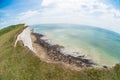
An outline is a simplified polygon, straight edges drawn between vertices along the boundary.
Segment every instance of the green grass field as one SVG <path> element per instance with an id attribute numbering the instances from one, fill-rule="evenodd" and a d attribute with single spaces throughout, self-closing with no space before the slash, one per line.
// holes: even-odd
<path id="1" fill-rule="evenodd" d="M 18 34 L 24 29 L 23 24 L 18 24 L 20 25 L 16 25 L 10 26 L 1 30 L 0 31 L 0 80 L 120 80 L 120 65 L 116 65 L 114 68 L 108 69 L 88 69 L 79 71 L 75 71 L 65 68 L 60 64 L 54 64 L 46 63 L 42 61 L 38 58 L 28 49 L 22 46 L 20 42 L 18 43 L 16 48 L 13 47 L 14 42 L 17 35 Z"/>

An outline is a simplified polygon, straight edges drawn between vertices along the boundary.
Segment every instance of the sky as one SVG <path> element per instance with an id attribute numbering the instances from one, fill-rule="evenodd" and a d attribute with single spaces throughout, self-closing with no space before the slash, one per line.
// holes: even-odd
<path id="1" fill-rule="evenodd" d="M 94 26 L 107 29 L 120 33 L 120 0 L 0 0 L 0 28 L 6 27 L 6 26 L 14 24 L 24 23 L 28 25 L 37 24 L 55 23 L 63 23 L 78 24 Z"/>

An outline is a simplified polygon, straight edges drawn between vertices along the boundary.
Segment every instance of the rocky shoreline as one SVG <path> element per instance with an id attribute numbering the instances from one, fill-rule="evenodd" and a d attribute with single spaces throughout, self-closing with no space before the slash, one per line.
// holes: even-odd
<path id="1" fill-rule="evenodd" d="M 66 64 L 74 65 L 74 66 L 82 68 L 82 67 L 86 68 L 84 67 L 93 67 L 98 65 L 92 61 L 93 60 L 87 59 L 83 56 L 77 56 L 77 57 L 67 54 L 66 54 L 63 52 L 64 48 L 64 46 L 62 46 L 55 44 L 51 44 L 49 40 L 41 39 L 45 36 L 43 35 L 38 33 L 34 33 L 32 30 L 32 36 L 33 34 L 36 38 L 36 41 L 33 42 L 36 43 L 43 47 L 45 49 L 46 53 L 49 57 L 51 60 L 58 62 L 62 62 Z M 73 53 L 75 53 L 74 51 Z M 78 53 L 77 51 L 76 53 Z"/>

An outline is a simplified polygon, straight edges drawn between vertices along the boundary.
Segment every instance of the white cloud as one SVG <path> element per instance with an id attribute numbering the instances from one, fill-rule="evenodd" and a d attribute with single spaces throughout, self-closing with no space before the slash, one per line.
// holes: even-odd
<path id="1" fill-rule="evenodd" d="M 39 6 L 40 8 L 37 10 L 31 10 L 33 9 L 21 13 L 17 15 L 19 16 L 12 18 L 14 19 L 13 23 L 18 23 L 22 22 L 29 24 L 49 23 L 69 23 L 80 24 L 91 25 L 100 27 L 112 30 L 118 32 L 120 32 L 120 15 L 120 11 L 118 10 L 117 10 L 110 5 L 105 4 L 99 0 L 43 0 L 42 4 L 40 5 Z M 36 5 L 37 6 L 38 8 L 38 5 Z"/>
<path id="2" fill-rule="evenodd" d="M 18 19 L 21 20 L 25 20 L 39 14 L 39 11 L 35 11 L 29 10 L 30 11 L 23 12 L 19 14 Z"/>
<path id="3" fill-rule="evenodd" d="M 111 13 L 113 13 L 115 17 L 120 17 L 120 11 L 115 9 L 111 9 Z"/>
<path id="4" fill-rule="evenodd" d="M 99 0 L 43 0 L 42 6 L 44 7 L 48 6 L 47 7 L 43 9 L 42 14 L 43 14 L 42 17 L 48 17 L 46 18 L 48 19 L 43 21 L 49 22 L 53 22 L 55 23 L 60 22 L 65 23 L 63 22 L 67 23 L 71 23 L 84 24 L 88 25 L 101 26 L 103 28 L 109 29 L 115 31 L 120 32 L 119 25 L 120 25 L 119 21 L 120 23 L 120 11 L 115 9 L 110 5 L 105 4 Z M 55 6 L 53 7 L 48 7 L 51 4 Z"/>
<path id="5" fill-rule="evenodd" d="M 65 16 L 65 14 L 68 15 L 72 13 L 72 15 L 75 15 L 76 12 L 78 15 L 85 15 L 86 16 L 92 13 L 97 12 L 104 12 L 105 13 L 107 8 L 108 8 L 110 7 L 102 3 L 97 0 L 90 0 L 92 1 L 86 0 L 51 0 L 47 1 L 49 0 L 44 0 L 42 4 L 42 6 L 47 6 L 51 4 L 55 5 L 53 8 L 49 8 L 49 7 L 45 10 L 49 11 L 54 13 L 52 14 L 60 14 L 61 13 L 62 15 L 62 12 Z M 84 5 L 86 8 L 86 9 L 83 7 Z"/>

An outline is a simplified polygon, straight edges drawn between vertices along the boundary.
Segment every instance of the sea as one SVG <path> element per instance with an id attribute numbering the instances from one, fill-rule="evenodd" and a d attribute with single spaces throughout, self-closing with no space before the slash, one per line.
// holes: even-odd
<path id="1" fill-rule="evenodd" d="M 44 35 L 45 38 L 51 40 L 54 44 L 58 44 L 63 46 L 68 50 L 72 52 L 79 52 L 78 55 L 83 55 L 90 59 L 91 59 L 96 63 L 102 65 L 110 66 L 114 66 L 115 64 L 120 63 L 120 34 L 112 31 L 100 28 L 93 26 L 84 25 L 72 24 L 37 24 L 35 25 L 30 25 L 30 28 L 34 30 L 34 32 L 36 32 Z M 74 55 L 73 53 L 72 55 Z"/>

